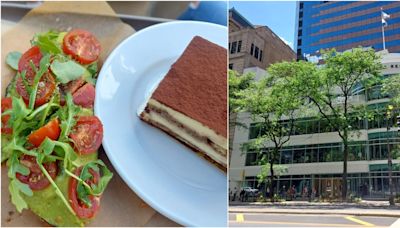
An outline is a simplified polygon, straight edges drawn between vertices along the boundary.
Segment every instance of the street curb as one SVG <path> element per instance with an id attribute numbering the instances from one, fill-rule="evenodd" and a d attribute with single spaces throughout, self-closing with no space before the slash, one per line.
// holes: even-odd
<path id="1" fill-rule="evenodd" d="M 377 213 L 362 213 L 352 212 L 354 213 L 348 212 L 336 212 L 338 211 L 333 212 L 325 211 L 327 212 L 321 211 L 317 211 L 319 212 L 314 211 L 310 212 L 304 211 L 264 211 L 238 210 L 229 210 L 229 213 L 244 213 L 271 214 L 304 214 L 323 215 L 330 214 L 339 215 L 343 215 L 362 216 L 368 216 L 387 217 L 391 217 L 400 218 L 400 214 L 395 215 L 397 214 Z"/>

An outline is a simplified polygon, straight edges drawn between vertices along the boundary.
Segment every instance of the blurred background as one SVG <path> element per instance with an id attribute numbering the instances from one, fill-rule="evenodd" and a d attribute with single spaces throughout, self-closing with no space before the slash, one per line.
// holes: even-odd
<path id="1" fill-rule="evenodd" d="M 226 26 L 227 24 L 227 1 L 134 1 L 130 2 L 124 1 L 107 1 L 116 13 L 118 17 L 126 23 L 132 26 L 135 30 L 139 30 L 150 25 L 173 20 L 190 20 L 205 21 Z M 30 10 L 42 4 L 44 1 L 1 1 L 2 12 L 1 19 L 6 21 L 17 22 Z"/>

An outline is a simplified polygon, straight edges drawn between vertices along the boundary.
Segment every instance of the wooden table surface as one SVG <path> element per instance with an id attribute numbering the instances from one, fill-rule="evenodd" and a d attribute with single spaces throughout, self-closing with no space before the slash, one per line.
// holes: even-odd
<path id="1" fill-rule="evenodd" d="M 100 158 L 103 160 L 114 174 L 114 176 L 102 197 L 101 208 L 94 221 L 90 222 L 89 226 L 181 226 L 160 214 L 138 197 L 124 182 L 112 166 L 102 148 L 99 153 Z M 7 168 L 5 164 L 2 164 L 1 170 L 2 174 L 1 187 L 1 226 L 44 226 L 48 225 L 37 216 L 28 210 L 24 210 L 21 214 L 16 212 L 14 205 L 10 201 L 8 187 Z M 3 42 L 3 35 L 8 31 L 14 27 L 17 23 L 9 21 L 3 20 L 2 19 L 1 24 L 2 44 Z M 2 78 L 4 73 L 2 69 Z"/>

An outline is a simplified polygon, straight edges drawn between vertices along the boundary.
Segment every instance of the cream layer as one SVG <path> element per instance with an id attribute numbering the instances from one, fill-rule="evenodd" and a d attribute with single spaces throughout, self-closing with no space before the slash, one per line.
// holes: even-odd
<path id="1" fill-rule="evenodd" d="M 145 109 L 141 115 L 144 120 L 147 120 L 157 125 L 161 125 L 163 129 L 169 131 L 191 146 L 201 151 L 216 162 L 227 168 L 227 139 L 224 137 L 218 134 L 213 130 L 199 122 L 189 117 L 166 106 L 154 99 L 150 99 Z"/>

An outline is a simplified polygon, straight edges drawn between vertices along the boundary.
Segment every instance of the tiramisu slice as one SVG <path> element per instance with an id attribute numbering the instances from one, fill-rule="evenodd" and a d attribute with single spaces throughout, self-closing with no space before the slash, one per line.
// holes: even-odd
<path id="1" fill-rule="evenodd" d="M 194 37 L 181 56 L 171 67 L 168 73 L 160 83 L 150 98 L 144 110 L 140 115 L 141 119 L 159 128 L 187 145 L 226 172 L 227 162 L 227 57 L 226 49 L 217 45 L 198 36 Z"/>

